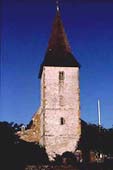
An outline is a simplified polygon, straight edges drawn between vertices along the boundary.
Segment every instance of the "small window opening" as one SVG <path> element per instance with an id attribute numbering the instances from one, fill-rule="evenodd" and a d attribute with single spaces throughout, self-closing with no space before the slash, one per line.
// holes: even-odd
<path id="1" fill-rule="evenodd" d="M 61 116 L 60 123 L 62 125 L 66 124 L 65 123 L 65 119 L 62 117 Z"/>
<path id="2" fill-rule="evenodd" d="M 62 71 L 60 72 L 59 73 L 59 80 L 64 80 L 64 72 Z"/>

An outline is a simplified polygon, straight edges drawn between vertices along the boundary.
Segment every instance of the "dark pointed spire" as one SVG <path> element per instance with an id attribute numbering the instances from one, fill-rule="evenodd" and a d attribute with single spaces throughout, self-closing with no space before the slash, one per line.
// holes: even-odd
<path id="1" fill-rule="evenodd" d="M 52 30 L 52 32 L 49 41 L 48 46 L 44 60 L 42 64 L 41 65 L 39 76 L 40 78 L 42 72 L 43 66 L 50 66 L 67 67 L 78 67 L 80 66 L 76 59 L 74 57 L 71 52 L 71 49 L 65 32 L 63 24 L 61 18 L 60 14 L 60 10 L 59 6 L 58 1 L 56 1 L 56 5 L 57 9 L 56 14 L 53 25 Z"/>
<path id="2" fill-rule="evenodd" d="M 57 51 L 56 50 L 60 51 L 61 50 L 69 52 L 71 51 L 69 43 L 67 39 L 67 38 L 63 25 L 60 15 L 60 12 L 58 4 L 57 6 L 57 10 L 55 19 L 53 24 L 52 31 L 48 45 L 48 50 L 53 50 Z"/>

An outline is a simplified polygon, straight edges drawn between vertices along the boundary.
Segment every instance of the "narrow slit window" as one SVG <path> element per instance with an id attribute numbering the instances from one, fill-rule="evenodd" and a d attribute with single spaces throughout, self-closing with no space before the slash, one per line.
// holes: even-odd
<path id="1" fill-rule="evenodd" d="M 61 116 L 60 123 L 62 125 L 66 124 L 65 123 L 65 119 L 62 117 Z"/>
<path id="2" fill-rule="evenodd" d="M 62 71 L 60 72 L 59 73 L 59 80 L 64 80 L 64 72 Z"/>

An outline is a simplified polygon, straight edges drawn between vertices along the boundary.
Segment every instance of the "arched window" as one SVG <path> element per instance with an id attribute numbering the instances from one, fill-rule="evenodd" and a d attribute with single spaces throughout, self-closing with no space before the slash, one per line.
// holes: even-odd
<path id="1" fill-rule="evenodd" d="M 66 124 L 65 123 L 65 119 L 62 117 L 61 116 L 60 123 L 62 125 Z"/>

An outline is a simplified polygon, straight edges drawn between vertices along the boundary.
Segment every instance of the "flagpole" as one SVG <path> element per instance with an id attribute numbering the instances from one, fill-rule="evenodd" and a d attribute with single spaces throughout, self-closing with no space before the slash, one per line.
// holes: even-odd
<path id="1" fill-rule="evenodd" d="M 100 104 L 100 100 L 98 98 L 98 125 L 101 126 L 101 115 Z"/>
<path id="2" fill-rule="evenodd" d="M 101 111 L 100 104 L 100 100 L 98 98 L 98 120 L 99 134 L 99 141 L 101 142 L 102 141 L 101 134 Z M 100 150 L 99 157 L 101 159 L 101 161 L 103 156 Z"/>

